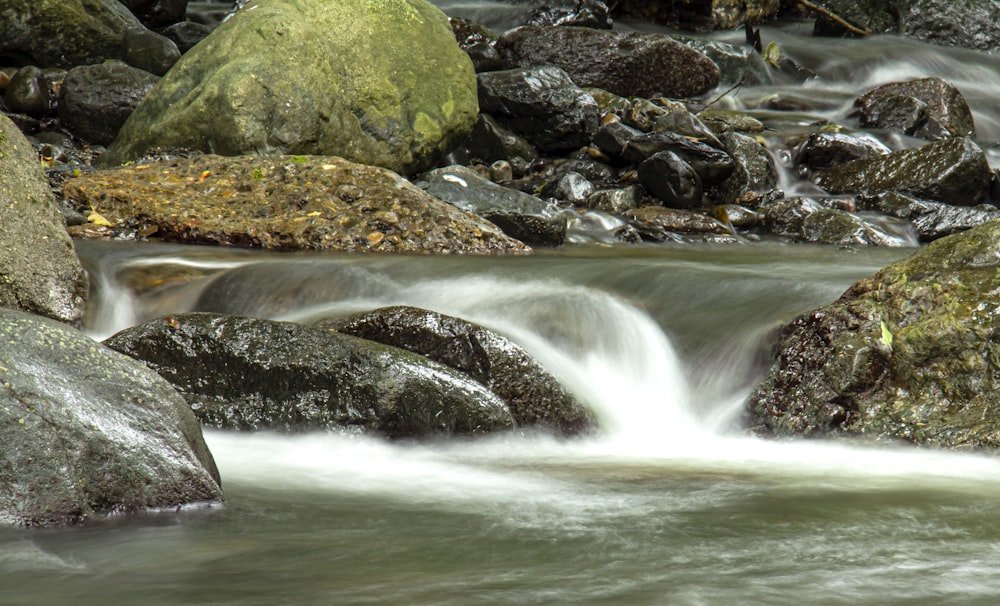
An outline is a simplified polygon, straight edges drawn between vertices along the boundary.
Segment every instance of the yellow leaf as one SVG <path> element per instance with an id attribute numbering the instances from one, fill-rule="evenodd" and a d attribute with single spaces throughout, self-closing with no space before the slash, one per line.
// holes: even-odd
<path id="1" fill-rule="evenodd" d="M 892 351 L 893 336 L 885 322 L 886 321 L 880 321 L 881 335 L 881 339 L 882 343 L 886 345 L 890 352 Z"/>
<path id="2" fill-rule="evenodd" d="M 92 212 L 87 218 L 88 223 L 100 226 L 108 227 L 112 227 L 114 225 L 111 222 L 97 212 Z"/>
<path id="3" fill-rule="evenodd" d="M 772 41 L 767 45 L 762 54 L 763 58 L 774 67 L 780 69 L 780 62 L 782 57 L 782 53 L 780 47 L 776 42 Z"/>

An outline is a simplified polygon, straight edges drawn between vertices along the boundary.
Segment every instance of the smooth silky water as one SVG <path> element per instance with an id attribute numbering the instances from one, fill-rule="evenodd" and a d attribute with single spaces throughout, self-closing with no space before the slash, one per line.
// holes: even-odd
<path id="1" fill-rule="evenodd" d="M 996 604 L 1000 596 L 1000 459 L 984 454 L 950 453 L 882 443 L 762 440 L 745 434 L 744 398 L 768 368 L 768 335 L 797 314 L 833 301 L 851 284 L 911 250 L 854 250 L 757 242 L 737 246 L 627 247 L 575 246 L 520 258 L 420 257 L 279 254 L 183 246 L 80 242 L 78 247 L 95 285 L 87 329 L 96 339 L 152 317 L 191 310 L 221 272 L 252 263 L 276 263 L 308 278 L 306 289 L 277 277 L 257 280 L 229 305 L 237 312 L 300 322 L 392 304 L 415 305 L 463 317 L 493 328 L 522 345 L 598 413 L 604 430 L 597 437 L 567 441 L 523 432 L 483 439 L 391 444 L 371 437 L 205 432 L 223 477 L 226 504 L 94 521 L 81 528 L 35 531 L 0 529 L 0 604 L 679 604 Z M 855 94 L 881 82 L 937 74 L 955 81 L 973 106 L 981 145 L 998 161 L 1000 74 L 994 57 L 889 38 L 848 41 L 811 39 L 805 25 L 764 30 L 764 40 L 777 39 L 787 53 L 827 77 L 798 86 L 740 88 L 719 103 L 751 108 L 768 94 L 791 93 L 816 102 L 808 116 L 758 112 L 776 132 L 822 117 L 843 121 Z M 525 7 L 477 0 L 471 3 L 440 1 L 441 8 L 504 29 Z M 786 177 L 784 186 L 807 192 L 810 188 Z M 883 140 L 897 148 L 914 143 L 888 137 Z M 739 43 L 739 32 L 720 36 Z"/>

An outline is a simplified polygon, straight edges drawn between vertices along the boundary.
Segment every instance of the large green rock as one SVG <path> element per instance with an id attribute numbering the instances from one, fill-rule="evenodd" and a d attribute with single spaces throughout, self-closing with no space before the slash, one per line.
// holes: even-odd
<path id="1" fill-rule="evenodd" d="M 34 149 L 10 119 L 0 114 L 0 307 L 16 308 L 67 322 L 79 320 L 83 314 L 88 288 L 87 276 L 79 261 Z"/>
<path id="2" fill-rule="evenodd" d="M 424 0 L 259 0 L 243 8 L 188 52 L 136 109 L 102 160 L 106 167 L 137 159 L 151 148 L 169 145 L 225 155 L 258 154 L 335 155 L 409 174 L 427 168 L 471 131 L 478 112 L 475 74 L 470 59 L 459 48 L 444 14 Z"/>
<path id="3" fill-rule="evenodd" d="M 83 522 L 94 516 L 142 511 L 151 508 L 174 508 L 188 503 L 221 500 L 218 471 L 204 441 L 200 427 L 189 406 L 167 382 L 137 361 L 114 352 L 64 324 L 18 311 L 0 310 L 0 519 L 0 526 L 61 526 Z"/>
<path id="4" fill-rule="evenodd" d="M 811 436 L 831 434 L 858 434 L 944 447 L 1000 448 L 1000 220 L 936 241 L 907 259 L 902 260 L 853 285 L 837 302 L 797 318 L 783 329 L 777 348 L 777 360 L 766 380 L 756 388 L 749 401 L 755 429 L 764 434 Z"/>

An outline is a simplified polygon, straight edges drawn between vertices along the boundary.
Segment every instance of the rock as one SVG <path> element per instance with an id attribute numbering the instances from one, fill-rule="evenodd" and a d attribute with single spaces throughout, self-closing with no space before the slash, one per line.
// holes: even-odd
<path id="1" fill-rule="evenodd" d="M 144 28 L 137 18 L 117 0 L 6 0 L 4 4 L 4 18 L 0 20 L 0 54 L 19 56 L 23 65 L 70 68 L 75 66 L 96 64 L 108 59 L 118 59 L 161 76 L 181 56 L 173 42 Z M 129 39 L 136 36 L 143 33 L 147 48 L 145 53 L 139 53 Z"/>
<path id="2" fill-rule="evenodd" d="M 699 213 L 680 209 L 665 208 L 660 206 L 644 206 L 626 214 L 631 218 L 647 226 L 675 233 L 726 234 L 731 234 L 732 230 L 716 219 Z"/>
<path id="3" fill-rule="evenodd" d="M 54 92 L 51 79 L 47 78 L 43 70 L 35 66 L 26 66 L 17 70 L 3 91 L 3 100 L 7 108 L 13 112 L 22 113 L 37 117 L 48 116 L 56 104 L 56 96 Z"/>
<path id="4" fill-rule="evenodd" d="M 592 413 L 561 386 L 556 379 L 519 346 L 499 334 L 462 319 L 412 307 L 389 307 L 322 324 L 341 332 L 414 352 L 461 372 L 480 383 L 506 402 L 518 427 L 537 427 L 565 435 L 575 435 L 593 430 L 596 422 Z"/>
<path id="5" fill-rule="evenodd" d="M 0 114 L 0 227 L 0 307 L 14 308 L 66 322 L 75 322 L 82 318 L 88 290 L 87 276 L 78 259 L 34 150 L 12 121 Z"/>
<path id="6" fill-rule="evenodd" d="M 635 185 L 621 188 L 599 190 L 594 192 L 581 204 L 585 207 L 618 215 L 622 215 L 639 206 L 641 198 L 641 194 Z"/>
<path id="7" fill-rule="evenodd" d="M 859 210 L 868 210 L 911 221 L 921 241 L 928 242 L 947 235 L 961 232 L 990 221 L 1000 219 L 1000 209 L 990 205 L 981 205 L 973 207 L 959 207 L 937 202 L 922 200 L 894 192 L 888 192 L 872 196 L 862 195 L 857 197 Z"/>
<path id="8" fill-rule="evenodd" d="M 733 174 L 736 168 L 733 158 L 726 152 L 706 144 L 675 133 L 667 132 L 651 132 L 638 135 L 629 140 L 623 152 L 623 157 L 632 163 L 639 164 L 662 152 L 672 152 L 681 158 L 696 171 L 706 188 L 721 184 Z"/>
<path id="9" fill-rule="evenodd" d="M 939 78 L 926 78 L 917 80 L 886 84 L 866 92 L 854 102 L 860 116 L 860 122 L 863 127 L 872 127 L 930 140 L 952 137 L 975 137 L 975 128 L 972 114 L 966 101 L 955 86 Z"/>
<path id="10" fill-rule="evenodd" d="M 690 208 L 701 204 L 704 191 L 702 179 L 697 171 L 676 153 L 670 150 L 658 152 L 641 163 L 638 170 L 638 178 L 643 187 L 668 207 L 678 209 Z"/>
<path id="11" fill-rule="evenodd" d="M 479 99 L 482 111 L 489 114 L 516 133 L 524 137 L 540 150 L 550 152 L 571 150 L 586 145 L 599 126 L 598 108 L 593 98 L 577 86 L 562 69 L 555 67 L 534 67 L 483 73 L 478 75 Z"/>
<path id="12" fill-rule="evenodd" d="M 888 191 L 897 191 L 918 197 L 960 206 L 973 206 L 986 200 L 989 193 L 991 174 L 984 152 L 975 143 L 965 138 L 950 138 L 917 148 L 908 149 L 880 156 L 857 160 L 833 167 L 817 176 L 817 184 L 829 193 L 878 193 Z"/>
<path id="13" fill-rule="evenodd" d="M 797 241 L 845 246 L 873 246 L 896 247 L 914 246 L 916 242 L 905 226 L 889 231 L 854 214 L 840 209 L 827 207 L 812 198 L 794 197 L 763 207 L 762 214 L 765 232 Z"/>
<path id="14" fill-rule="evenodd" d="M 108 346 L 140 360 L 169 381 L 183 395 L 204 425 L 228 429 L 302 431 L 322 429 L 374 432 L 393 438 L 412 438 L 446 434 L 482 434 L 514 427 L 509 409 L 499 398 L 465 375 L 413 353 L 332 331 L 270 320 L 202 313 L 192 313 L 157 319 L 115 334 L 105 342 Z"/>
<path id="15" fill-rule="evenodd" d="M 183 21 L 187 8 L 188 0 L 118 0 L 123 4 L 148 28 L 154 29 L 163 27 Z"/>
<path id="16" fill-rule="evenodd" d="M 662 99 L 661 103 L 666 112 L 654 119 L 651 131 L 672 133 L 686 137 L 705 144 L 716 149 L 723 149 L 724 145 L 712 130 L 696 116 L 690 113 L 682 104 Z"/>
<path id="17" fill-rule="evenodd" d="M 620 158 L 624 158 L 629 143 L 642 135 L 642 131 L 620 122 L 613 121 L 602 125 L 592 138 L 593 144 L 606 154 Z M 639 156 L 635 159 L 641 160 L 645 157 Z"/>
<path id="18" fill-rule="evenodd" d="M 449 21 L 460 48 L 471 58 L 476 73 L 500 70 L 504 68 L 504 62 L 495 46 L 497 36 L 493 32 L 479 24 L 463 18 L 449 17 Z"/>
<path id="19" fill-rule="evenodd" d="M 595 192 L 595 186 L 581 174 L 571 170 L 560 178 L 552 194 L 557 198 L 573 204 L 579 204 L 587 200 L 589 196 Z"/>
<path id="20" fill-rule="evenodd" d="M 543 5 L 535 8 L 529 14 L 525 24 L 533 26 L 575 26 L 599 29 L 612 29 L 612 22 L 608 6 L 599 0 L 577 0 L 566 5 L 559 3 L 552 7 Z"/>
<path id="21" fill-rule="evenodd" d="M 642 241 L 642 236 L 637 228 L 627 222 L 623 218 L 598 210 L 574 209 L 565 209 L 563 213 L 567 223 L 567 229 L 566 242 L 578 244 L 591 243 L 614 244 L 635 244 Z"/>
<path id="22" fill-rule="evenodd" d="M 99 213 L 123 233 L 193 243 L 245 246 L 284 250 L 326 250 L 425 253 L 524 253 L 530 249 L 505 235 L 495 226 L 431 197 L 401 177 L 385 169 L 352 163 L 339 158 L 310 156 L 237 157 L 205 156 L 139 164 L 119 169 L 98 171 L 64 183 L 63 193 L 80 211 Z"/>
<path id="23" fill-rule="evenodd" d="M 747 113 L 730 110 L 710 108 L 698 112 L 699 119 L 716 133 L 721 133 L 727 130 L 733 130 L 746 133 L 759 133 L 765 130 L 763 123 Z"/>
<path id="24" fill-rule="evenodd" d="M 159 30 L 162 35 L 174 42 L 181 54 L 186 53 L 210 34 L 214 28 L 207 25 L 190 21 L 184 21 L 172 24 Z"/>
<path id="25" fill-rule="evenodd" d="M 146 71 L 131 67 L 121 61 L 110 61 L 97 65 L 78 67 L 69 70 L 63 85 L 63 97 L 59 105 L 59 116 L 63 126 L 84 141 L 102 146 L 110 144 L 128 117 L 159 79 Z"/>
<path id="26" fill-rule="evenodd" d="M 428 193 L 463 210 L 477 214 L 498 225 L 507 235 L 532 245 L 555 246 L 562 244 L 565 238 L 566 225 L 561 213 L 557 207 L 529 194 L 495 184 L 472 170 L 461 166 L 451 166 L 431 171 L 425 175 Z"/>
<path id="27" fill-rule="evenodd" d="M 778 175 L 772 159 L 764 145 L 754 138 L 734 131 L 730 131 L 722 133 L 722 140 L 726 150 L 735 165 L 732 174 L 718 185 L 709 189 L 708 196 L 717 202 L 732 202 L 738 197 L 748 191 L 765 191 L 773 189 L 778 184 Z"/>
<path id="28" fill-rule="evenodd" d="M 0 310 L 0 364 L 3 368 L 4 388 L 0 397 L 0 485 L 0 526 L 63 526 L 84 522 L 98 515 L 138 512 L 153 508 L 176 508 L 189 503 L 222 500 L 218 472 L 202 437 L 201 429 L 185 401 L 161 378 L 138 362 L 107 349 L 83 334 L 58 322 L 12 310 Z"/>
<path id="29" fill-rule="evenodd" d="M 727 87 L 736 85 L 747 86 L 766 86 L 772 84 L 771 71 L 760 53 L 755 52 L 753 48 L 746 45 L 738 47 L 719 40 L 673 35 L 673 38 L 706 56 L 718 66 L 720 73 L 719 86 Z"/>
<path id="30" fill-rule="evenodd" d="M 856 133 L 850 134 L 844 133 L 821 132 L 812 134 L 796 147 L 794 157 L 796 163 L 815 170 L 826 169 L 855 160 L 874 157 L 887 154 L 892 151 L 877 139 L 866 133 Z"/>
<path id="31" fill-rule="evenodd" d="M 656 0 L 623 0 L 614 4 L 613 15 L 617 18 L 627 18 L 677 27 L 681 29 L 696 31 L 725 30 L 734 28 L 747 23 L 759 23 L 775 16 L 782 4 L 781 0 L 714 0 L 695 2 L 663 2 Z"/>
<path id="32" fill-rule="evenodd" d="M 507 160 L 519 175 L 523 175 L 538 156 L 534 146 L 524 138 L 503 127 L 493 117 L 481 113 L 471 134 L 445 158 L 453 164 L 471 164 L 477 161 L 488 165 L 500 160 Z"/>
<path id="33" fill-rule="evenodd" d="M 778 357 L 766 380 L 755 389 L 749 401 L 754 427 L 760 433 L 790 436 L 861 435 L 873 438 L 895 439 L 931 446 L 951 448 L 1000 448 L 1000 371 L 1000 315 L 995 312 L 1000 281 L 1000 222 L 994 221 L 963 233 L 936 240 L 910 257 L 889 266 L 869 278 L 856 283 L 835 303 L 804 315 L 784 327 L 775 348 Z"/>
<path id="34" fill-rule="evenodd" d="M 719 85 L 719 67 L 701 53 L 665 35 L 571 27 L 546 27 L 524 26 L 506 33 L 498 39 L 497 48 L 511 67 L 554 65 L 562 68 L 578 86 L 601 88 L 621 96 L 650 98 L 659 96 L 683 98 L 701 95 Z"/>
<path id="35" fill-rule="evenodd" d="M 337 155 L 356 162 L 380 166 L 408 175 L 429 167 L 470 132 L 478 111 L 473 68 L 467 56 L 458 48 L 444 14 L 424 0 L 387 0 L 377 3 L 357 1 L 258 0 L 251 10 L 239 11 L 186 54 L 134 112 L 100 161 L 104 167 L 138 159 L 154 147 L 181 147 L 222 155 Z"/>

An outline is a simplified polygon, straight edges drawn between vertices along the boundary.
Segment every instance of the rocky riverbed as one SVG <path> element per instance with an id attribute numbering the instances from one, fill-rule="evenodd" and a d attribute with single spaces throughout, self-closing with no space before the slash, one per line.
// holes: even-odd
<path id="1" fill-rule="evenodd" d="M 86 279 L 68 238 L 155 240 L 290 250 L 440 254 L 527 254 L 534 248 L 586 243 L 621 246 L 702 242 L 744 246 L 763 239 L 842 246 L 914 246 L 950 236 L 920 254 L 919 269 L 894 269 L 842 300 L 848 320 L 825 310 L 787 329 L 774 373 L 751 400 L 757 431 L 784 434 L 862 433 L 948 446 L 995 447 L 992 426 L 967 428 L 959 420 L 990 414 L 1000 372 L 992 353 L 982 365 L 934 362 L 968 357 L 999 336 L 989 298 L 999 286 L 993 220 L 1000 219 L 998 170 L 989 163 L 998 143 L 982 137 L 963 91 L 943 77 L 919 77 L 871 86 L 855 95 L 839 115 L 780 93 L 749 107 L 730 102 L 735 89 L 765 85 L 792 90 L 824 77 L 761 38 L 760 20 L 814 21 L 797 3 L 706 2 L 704 14 L 667 13 L 642 2 L 619 3 L 614 12 L 595 0 L 521 10 L 514 27 L 500 32 L 418 0 L 394 1 L 367 13 L 368 4 L 306 0 L 226 3 L 48 0 L 11 4 L 21 16 L 0 23 L 0 110 L 0 212 L 3 216 L 0 304 L 67 323 L 79 321 L 86 304 Z M 399 438 L 536 427 L 570 436 L 594 429 L 591 415 L 525 354 L 457 318 L 431 318 L 388 310 L 390 342 L 367 333 L 361 320 L 332 322 L 338 332 L 354 325 L 359 336 L 204 311 L 220 315 L 165 318 L 113 339 L 111 345 L 142 362 L 93 346 L 127 374 L 156 368 L 202 420 L 223 427 L 363 430 Z M 178 449 L 206 468 L 190 491 L 137 476 L 141 498 L 86 479 L 85 452 L 68 451 L 73 471 L 58 479 L 15 452 L 0 467 L 0 486 L 19 486 L 0 519 L 21 526 L 74 522 L 96 514 L 222 498 L 207 454 L 185 412 L 171 443 L 148 454 L 174 460 Z M 16 369 L 25 344 L 12 338 L 0 358 L 10 376 L 5 435 L 20 444 L 26 417 L 59 432 L 75 432 L 76 417 L 54 414 L 18 394 L 30 374 Z M 397 342 L 403 332 L 445 325 L 446 342 L 490 354 L 475 364 L 516 369 L 503 379 L 433 357 L 442 336 L 421 332 L 409 346 Z M 892 32 L 954 46 L 968 40 L 929 35 L 916 18 L 887 21 L 889 12 L 832 10 L 853 18 L 859 31 Z M 744 27 L 746 43 L 612 26 L 620 14 L 691 28 Z M 973 48 L 1000 53 L 996 10 L 981 23 Z M 926 2 L 956 28 L 992 3 L 968 0 L 959 12 Z M 9 312 L 18 335 L 50 330 L 50 320 Z M 940 301 L 927 293 L 974 268 L 977 287 L 952 289 Z M 349 368 L 315 376 L 319 352 L 351 361 Z M 248 359 L 206 378 L 201 371 L 249 352 Z M 67 367 L 67 383 L 86 391 L 93 380 Z M 971 313 L 979 327 L 951 345 Z M 289 363 L 278 368 L 255 356 L 260 351 Z M 96 488 L 67 493 L 62 485 L 84 482 Z M 528 385 L 514 379 L 529 367 L 536 379 Z M 816 32 L 829 32 L 827 17 L 819 16 Z M 290 350 L 311 354 L 292 364 Z M 876 292 L 872 309 L 858 307 Z M 927 410 L 949 407 L 943 419 Z"/>

